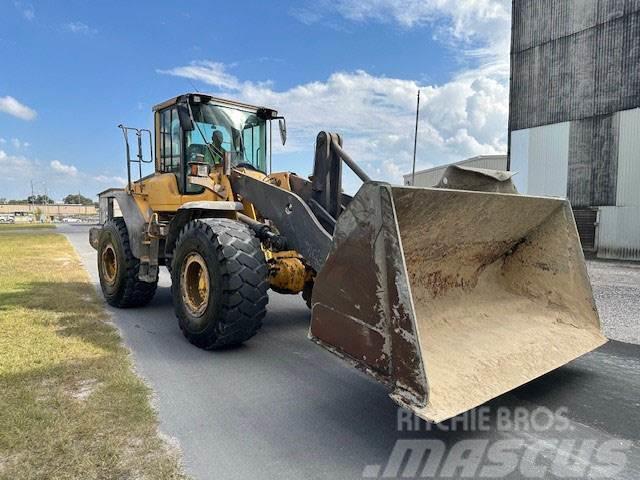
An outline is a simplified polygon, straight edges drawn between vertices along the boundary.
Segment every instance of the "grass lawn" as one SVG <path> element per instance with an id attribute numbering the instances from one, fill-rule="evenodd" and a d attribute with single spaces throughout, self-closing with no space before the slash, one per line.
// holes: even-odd
<path id="1" fill-rule="evenodd" d="M 46 223 L 14 223 L 12 224 L 0 224 L 0 231 L 11 231 L 23 229 L 52 229 L 56 228 L 56 224 Z"/>
<path id="2" fill-rule="evenodd" d="M 0 240 L 0 479 L 172 479 L 183 478 L 177 452 L 158 435 L 156 415 L 150 404 L 150 391 L 133 372 L 129 356 L 115 328 L 107 323 L 108 318 L 75 252 L 64 236 L 53 233 L 28 234 L 4 232 Z"/>

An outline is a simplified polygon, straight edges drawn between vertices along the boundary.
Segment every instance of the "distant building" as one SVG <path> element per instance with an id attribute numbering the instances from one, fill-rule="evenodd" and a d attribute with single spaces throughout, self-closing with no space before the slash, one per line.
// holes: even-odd
<path id="1" fill-rule="evenodd" d="M 606 258 L 640 259 L 640 118 L 640 2 L 583 0 L 543 1 L 513 0 L 509 133 L 510 151 L 509 168 L 519 172 L 513 180 L 520 191 L 531 194 L 566 197 L 571 201 L 584 248 Z"/>
<path id="2" fill-rule="evenodd" d="M 0 204 L 0 214 L 9 214 L 15 216 L 16 221 L 29 218 L 32 219 L 38 210 L 47 220 L 53 220 L 57 218 L 76 217 L 81 217 L 98 216 L 98 211 L 94 205 L 48 204 L 49 205 L 15 204 Z"/>
<path id="3" fill-rule="evenodd" d="M 507 170 L 507 155 L 478 155 L 453 164 L 470 167 L 498 170 Z M 415 176 L 415 186 L 430 187 L 435 186 L 440 180 L 445 170 L 450 164 L 438 166 L 426 170 L 416 171 Z M 405 185 L 411 185 L 412 173 L 403 175 Z"/>

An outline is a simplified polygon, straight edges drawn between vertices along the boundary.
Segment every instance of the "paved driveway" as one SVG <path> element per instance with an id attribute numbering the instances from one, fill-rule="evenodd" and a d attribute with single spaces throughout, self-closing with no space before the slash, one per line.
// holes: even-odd
<path id="1" fill-rule="evenodd" d="M 486 409 L 477 411 L 487 422 L 468 417 L 473 431 L 460 431 L 461 424 L 447 424 L 456 431 L 430 430 L 421 422 L 417 432 L 397 418 L 404 418 L 381 386 L 306 339 L 309 312 L 300 298 L 271 293 L 267 317 L 259 334 L 241 348 L 222 352 L 206 352 L 193 347 L 182 337 L 173 314 L 167 272 L 163 270 L 157 295 L 149 306 L 142 309 L 109 310 L 133 356 L 137 371 L 153 389 L 162 431 L 177 440 L 183 452 L 186 471 L 198 479 L 246 479 L 250 478 L 307 479 L 338 479 L 409 475 L 413 473 L 412 456 L 394 467 L 394 457 L 406 447 L 419 448 L 444 446 L 452 462 L 462 446 L 472 449 L 461 457 L 472 464 L 475 457 L 483 467 L 495 465 L 486 455 L 497 440 L 520 443 L 540 449 L 538 454 L 518 454 L 516 471 L 506 476 L 512 478 L 568 473 L 581 478 L 596 473 L 592 465 L 607 463 L 587 448 L 591 441 L 597 453 L 612 447 L 621 451 L 625 467 L 615 478 L 640 479 L 640 347 L 614 341 L 572 363 L 491 402 Z M 65 226 L 60 229 L 75 246 L 92 278 L 97 284 L 96 253 L 88 244 L 87 227 Z M 542 412 L 535 422 L 522 421 L 519 429 L 500 420 L 500 412 Z M 558 410 L 569 422 L 555 421 L 554 427 L 533 431 L 534 427 L 545 427 L 544 413 Z M 483 470 L 471 470 L 453 469 L 454 477 L 462 474 L 479 475 Z M 503 473 L 510 472 L 508 464 Z"/>

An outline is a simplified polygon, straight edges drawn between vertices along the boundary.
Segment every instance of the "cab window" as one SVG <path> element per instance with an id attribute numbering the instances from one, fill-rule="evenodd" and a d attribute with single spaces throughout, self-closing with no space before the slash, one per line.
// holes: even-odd
<path id="1" fill-rule="evenodd" d="M 172 107 L 161 112 L 160 121 L 160 171 L 164 173 L 170 172 L 175 173 L 179 173 L 180 165 L 181 143 L 180 124 L 176 108 Z"/>
<path id="2" fill-rule="evenodd" d="M 264 172 L 266 168 L 266 120 L 259 119 L 255 113 L 231 107 L 209 104 L 194 104 L 192 109 L 195 122 L 194 129 L 186 133 L 186 156 L 187 162 L 193 160 L 197 154 L 202 154 L 206 163 L 215 164 L 221 162 L 225 155 L 229 155 L 232 166 L 245 165 Z"/>
<path id="3" fill-rule="evenodd" d="M 264 121 L 260 122 L 254 115 L 253 118 L 248 118 L 242 131 L 243 155 L 242 163 L 250 164 L 255 168 L 262 171 L 266 171 L 266 134 Z"/>
<path id="4" fill-rule="evenodd" d="M 216 164 L 220 163 L 222 159 L 220 154 L 227 152 L 232 151 L 232 144 L 231 133 L 225 125 L 213 125 L 208 123 L 196 121 L 193 130 L 186 133 L 186 155 L 187 161 L 194 161 L 197 154 L 202 154 L 207 162 L 212 164 Z M 222 139 L 220 152 L 216 152 L 215 145 L 211 153 L 207 147 L 206 143 L 213 144 L 212 139 L 217 131 Z"/>

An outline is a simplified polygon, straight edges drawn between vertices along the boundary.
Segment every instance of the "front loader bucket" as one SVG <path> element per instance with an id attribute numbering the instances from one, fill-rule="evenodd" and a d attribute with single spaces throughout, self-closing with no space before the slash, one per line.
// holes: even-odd
<path id="1" fill-rule="evenodd" d="M 364 184 L 337 222 L 332 248 L 314 286 L 310 338 L 391 387 L 393 400 L 425 419 L 436 423 L 462 413 L 558 367 L 606 342 L 602 334 L 571 209 L 566 200 L 499 193 L 391 186 L 387 184 L 370 182 Z"/>

